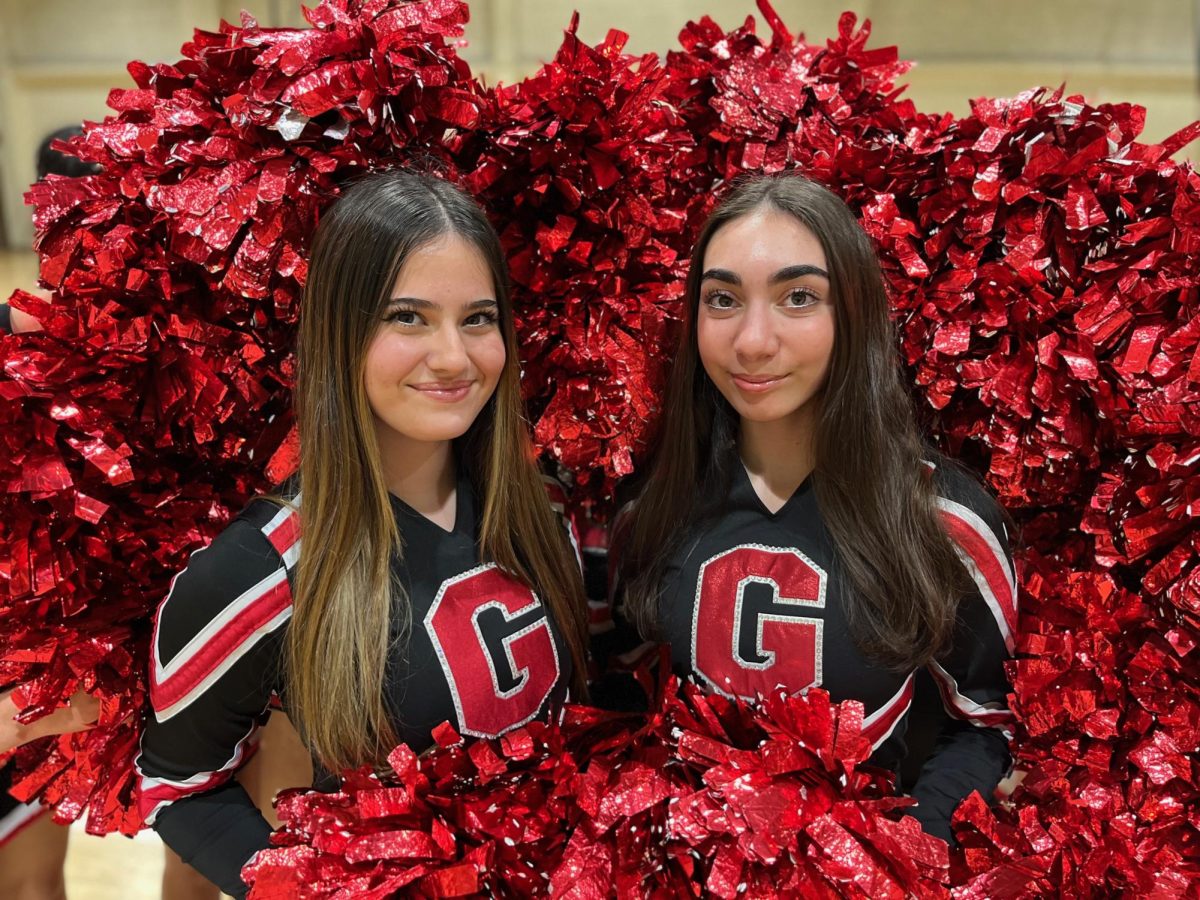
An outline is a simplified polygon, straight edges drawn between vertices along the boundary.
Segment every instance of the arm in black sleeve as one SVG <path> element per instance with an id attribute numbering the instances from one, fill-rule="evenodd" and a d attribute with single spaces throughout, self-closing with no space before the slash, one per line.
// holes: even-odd
<path id="1" fill-rule="evenodd" d="M 589 669 L 588 675 L 590 703 L 601 708 L 619 710 L 641 710 L 646 708 L 645 694 L 627 671 L 620 671 L 619 656 L 638 647 L 642 642 L 635 632 L 613 608 L 612 594 L 609 589 L 610 559 L 607 534 L 602 528 L 571 508 L 566 490 L 560 482 L 551 476 L 543 474 L 543 479 L 554 510 L 561 520 L 582 573 L 587 604 Z"/>
<path id="2" fill-rule="evenodd" d="M 593 704 L 600 708 L 621 712 L 642 712 L 648 708 L 650 698 L 634 674 L 652 660 L 657 644 L 644 640 L 633 623 L 624 614 L 624 589 L 620 579 L 620 546 L 611 540 L 611 536 L 620 533 L 619 518 L 628 513 L 628 505 L 614 518 L 602 540 L 595 540 L 590 547 L 585 542 L 585 578 L 588 583 L 589 619 L 589 650 L 592 662 L 590 690 Z"/>
<path id="3" fill-rule="evenodd" d="M 179 854 L 182 859 L 219 887 L 221 891 L 235 898 L 243 898 L 248 890 L 240 875 L 241 867 L 259 850 L 266 848 L 272 829 L 237 781 L 229 781 L 216 789 L 175 802 L 159 812 L 154 827 L 165 843 Z"/>
<path id="4" fill-rule="evenodd" d="M 1007 737 L 991 729 L 981 729 L 958 720 L 950 720 L 943 729 L 933 752 L 923 768 L 912 793 L 919 804 L 909 812 L 921 823 L 926 832 L 949 842 L 953 839 L 949 820 L 960 803 L 975 790 L 990 802 L 996 786 L 1009 770 L 1010 760 Z"/>
<path id="5" fill-rule="evenodd" d="M 152 644 L 150 694 L 153 714 L 146 725 L 137 762 L 139 811 L 179 856 L 230 895 L 241 898 L 247 889 L 239 877 L 242 866 L 267 845 L 271 827 L 232 776 L 252 752 L 255 733 L 269 706 L 279 664 L 283 628 L 291 614 L 291 598 L 284 561 L 260 528 L 241 518 L 224 531 L 209 548 L 195 553 L 158 610 Z"/>
<path id="6" fill-rule="evenodd" d="M 961 600 L 952 647 L 928 667 L 950 716 L 912 791 L 919 804 L 912 812 L 930 834 L 951 840 L 950 819 L 956 807 L 974 790 L 990 802 L 995 788 L 1010 766 L 1009 744 L 1013 715 L 1006 705 L 1009 686 L 1003 666 L 1010 657 L 1017 624 L 1015 576 L 1003 518 L 996 504 L 977 483 L 962 473 L 953 470 L 939 474 L 939 501 L 944 525 L 954 541 L 975 588 Z"/>

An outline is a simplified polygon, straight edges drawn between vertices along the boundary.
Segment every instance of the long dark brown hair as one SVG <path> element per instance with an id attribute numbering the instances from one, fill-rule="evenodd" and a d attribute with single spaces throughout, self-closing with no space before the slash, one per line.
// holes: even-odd
<path id="1" fill-rule="evenodd" d="M 389 496 L 363 376 L 367 347 L 381 325 L 396 277 L 412 252 L 445 235 L 454 234 L 478 250 L 488 264 L 495 290 L 507 358 L 494 393 L 454 449 L 483 505 L 479 541 L 482 556 L 536 591 L 559 626 L 574 662 L 574 689 L 584 691 L 586 615 L 581 578 L 536 468 L 519 391 L 519 362 L 504 256 L 496 233 L 473 200 L 442 179 L 406 170 L 369 175 L 351 186 L 324 215 L 316 232 L 300 316 L 296 410 L 300 436 L 299 499 L 303 548 L 298 564 L 292 617 L 287 636 L 286 681 L 289 706 L 301 734 L 320 761 L 330 770 L 379 763 L 396 743 L 396 732 L 385 703 L 383 687 L 389 655 L 393 608 L 409 611 L 391 575 L 391 561 L 404 553 Z"/>
<path id="2" fill-rule="evenodd" d="M 713 235 L 727 224 L 766 207 L 791 216 L 817 236 L 826 256 L 835 318 L 834 341 L 827 379 L 820 396 L 813 443 L 815 459 L 812 486 L 835 547 L 837 561 L 849 584 L 846 613 L 855 642 L 866 655 L 884 665 L 903 670 L 926 663 L 945 647 L 953 630 L 958 599 L 970 582 L 940 521 L 922 443 L 901 374 L 895 336 L 879 264 L 871 244 L 844 202 L 823 186 L 793 173 L 753 178 L 738 185 L 705 222 L 693 250 L 687 282 L 685 335 L 673 366 L 657 443 L 634 503 L 618 525 L 619 567 L 627 611 L 647 636 L 657 634 L 658 598 L 667 562 L 687 534 L 715 512 L 728 491 L 737 455 L 739 417 L 704 372 L 698 354 L 697 315 L 705 254 Z"/>

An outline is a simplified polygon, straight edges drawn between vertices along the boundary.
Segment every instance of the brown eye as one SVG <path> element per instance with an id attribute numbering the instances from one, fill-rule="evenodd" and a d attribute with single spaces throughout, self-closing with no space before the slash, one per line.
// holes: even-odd
<path id="1" fill-rule="evenodd" d="M 464 325 L 477 328 L 488 327 L 497 323 L 499 316 L 495 311 L 482 311 L 473 314 L 464 320 Z"/>
<path id="2" fill-rule="evenodd" d="M 719 291 L 715 291 L 706 295 L 703 302 L 712 309 L 717 310 L 728 310 L 733 309 L 736 304 L 735 300 L 730 294 Z"/>
<path id="3" fill-rule="evenodd" d="M 819 302 L 820 298 L 817 294 L 807 289 L 800 288 L 792 290 L 788 293 L 785 299 L 785 305 L 790 308 L 803 308 Z"/>
<path id="4" fill-rule="evenodd" d="M 407 326 L 415 326 L 423 323 L 421 316 L 413 310 L 403 309 L 394 309 L 385 316 L 385 322 Z"/>

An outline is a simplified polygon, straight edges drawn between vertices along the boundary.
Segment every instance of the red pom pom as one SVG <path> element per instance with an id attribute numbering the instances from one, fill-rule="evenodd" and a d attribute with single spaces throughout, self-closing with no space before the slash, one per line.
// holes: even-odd
<path id="1" fill-rule="evenodd" d="M 311 13 L 312 29 L 262 29 L 250 18 L 219 33 L 198 32 L 177 65 L 130 66 L 138 87 L 109 97 L 116 114 L 70 142 L 80 158 L 101 164 L 102 173 L 78 179 L 52 178 L 31 187 L 42 281 L 55 298 L 37 310 L 44 334 L 0 339 L 0 474 L 2 658 L 0 684 L 29 683 L 27 715 L 47 712 L 82 687 L 101 696 L 103 713 L 97 730 L 59 741 L 55 750 L 18 754 L 17 795 L 40 795 L 64 822 L 90 808 L 89 831 L 136 830 L 138 822 L 128 808 L 151 613 L 191 551 L 211 540 L 251 496 L 290 475 L 296 451 L 288 397 L 294 371 L 290 351 L 311 232 L 342 181 L 372 166 L 401 162 L 411 154 L 450 161 L 463 141 L 455 128 L 483 114 L 485 94 L 447 41 L 460 35 L 467 7 L 453 0 L 412 5 L 396 3 L 376 16 L 360 15 L 359 4 L 326 3 Z"/>
<path id="2" fill-rule="evenodd" d="M 856 703 L 833 705 L 819 689 L 800 697 L 776 696 L 753 708 L 670 680 L 651 714 L 635 718 L 569 706 L 560 725 L 533 724 L 500 740 L 467 744 L 446 738 L 419 759 L 402 746 L 389 759 L 394 775 L 383 780 L 364 772 L 348 778 L 338 793 L 291 792 L 278 803 L 283 828 L 243 872 L 255 897 L 334 897 L 351 884 L 356 896 L 386 896 L 402 887 L 412 897 L 557 895 L 577 897 L 688 895 L 702 887 L 714 896 L 793 896 L 802 889 L 824 897 L 943 897 L 949 868 L 946 844 L 924 834 L 916 820 L 900 817 L 909 801 L 893 798 L 890 775 L 864 766 L 872 746 L 862 733 L 862 707 Z"/>

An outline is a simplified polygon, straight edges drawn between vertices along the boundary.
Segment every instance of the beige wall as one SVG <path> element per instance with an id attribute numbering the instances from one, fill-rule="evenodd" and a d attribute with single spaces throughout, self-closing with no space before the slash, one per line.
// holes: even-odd
<path id="1" fill-rule="evenodd" d="M 920 62 L 907 78 L 909 94 L 922 110 L 966 113 L 970 97 L 1009 95 L 1032 85 L 1062 83 L 1094 100 L 1128 100 L 1148 106 L 1147 139 L 1158 139 L 1200 116 L 1197 94 L 1195 5 L 1187 0 L 1011 0 L 1003 4 L 961 0 L 776 0 L 775 6 L 791 28 L 819 41 L 834 33 L 839 13 L 848 5 L 874 21 L 874 45 L 897 44 L 903 56 Z M 34 174 L 34 153 L 42 135 L 62 125 L 105 116 L 104 100 L 110 87 L 130 83 L 123 66 L 129 59 L 174 60 L 193 27 L 213 28 L 222 16 L 236 21 L 239 10 L 246 7 L 266 25 L 302 25 L 297 0 L 0 0 L 0 220 L 9 245 L 27 246 L 32 236 L 28 213 L 20 198 Z M 598 41 L 611 26 L 630 32 L 633 52 L 661 52 L 674 46 L 681 24 L 706 12 L 729 28 L 757 10 L 751 0 L 475 0 L 466 57 L 491 80 L 511 81 L 527 73 L 555 50 L 574 7 L 582 9 L 581 35 Z"/>

